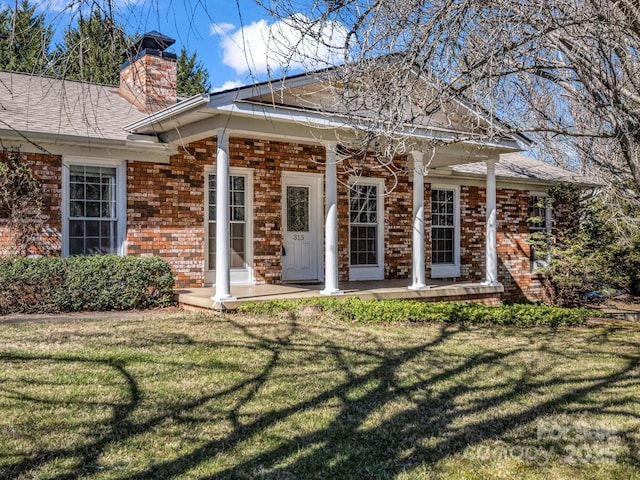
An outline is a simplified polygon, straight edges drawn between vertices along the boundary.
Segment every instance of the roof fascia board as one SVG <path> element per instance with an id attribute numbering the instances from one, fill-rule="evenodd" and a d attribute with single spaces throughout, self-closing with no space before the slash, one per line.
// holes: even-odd
<path id="1" fill-rule="evenodd" d="M 497 184 L 503 188 L 515 188 L 523 190 L 530 190 L 536 187 L 546 189 L 559 183 L 570 183 L 583 188 L 592 188 L 598 186 L 594 184 L 582 182 L 573 182 L 558 180 L 550 180 L 535 178 L 531 179 L 527 178 L 518 178 L 496 175 Z M 425 182 L 428 182 L 428 178 L 448 179 L 454 182 L 467 182 L 459 185 L 486 187 L 486 175 L 481 174 L 461 173 L 453 171 L 447 172 L 437 171 L 437 169 L 430 169 L 425 177 Z"/>
<path id="2" fill-rule="evenodd" d="M 124 126 L 123 129 L 129 132 L 134 132 L 143 127 L 162 122 L 163 121 L 180 115 L 188 111 L 209 103 L 209 94 L 198 94 L 174 105 L 172 105 L 130 124 Z"/>
<path id="3" fill-rule="evenodd" d="M 481 175 L 463 174 L 455 172 L 447 173 L 437 172 L 431 169 L 425 177 L 425 183 L 430 183 L 430 178 L 439 183 L 447 183 L 460 186 L 472 186 L 482 188 L 486 188 L 486 176 Z M 524 190 L 529 190 L 537 188 L 545 190 L 557 182 L 552 182 L 535 179 L 518 179 L 500 176 L 496 176 L 496 183 L 498 188 Z"/>
<path id="4" fill-rule="evenodd" d="M 334 128 L 319 128 L 294 122 L 287 122 L 276 120 L 267 122 L 260 118 L 229 115 L 220 115 L 215 117 L 200 120 L 178 129 L 168 130 L 163 136 L 163 140 L 179 145 L 185 145 L 196 140 L 216 136 L 218 129 L 223 129 L 240 136 L 244 134 L 267 139 L 274 139 L 314 144 L 325 142 L 335 142 L 344 141 L 351 138 L 347 133 L 338 136 Z"/>
<path id="5" fill-rule="evenodd" d="M 249 102 L 238 102 L 230 105 L 220 107 L 216 110 L 230 114 L 236 113 L 251 116 L 259 115 L 265 119 L 289 122 L 300 122 L 316 128 L 332 128 L 350 130 L 354 130 L 358 127 L 346 123 L 346 118 L 337 115 L 329 116 L 324 114 L 289 108 L 271 106 Z M 430 141 L 437 140 L 454 143 L 461 143 L 481 147 L 506 149 L 508 151 L 521 151 L 520 147 L 515 140 L 509 138 L 489 143 L 476 140 L 467 140 L 459 142 L 455 133 L 425 128 L 412 128 L 405 130 L 405 134 L 414 138 L 418 141 Z M 339 122 L 333 119 L 340 119 Z"/>
<path id="6" fill-rule="evenodd" d="M 112 140 L 70 136 L 64 136 L 42 133 L 28 132 L 23 136 L 13 131 L 0 130 L 0 138 L 5 144 L 9 143 L 24 152 L 42 154 L 83 156 L 93 158 L 111 158 L 119 160 L 156 162 L 157 163 L 169 163 L 170 156 L 178 152 L 176 147 L 172 145 L 143 142 L 138 142 L 134 140 Z"/>

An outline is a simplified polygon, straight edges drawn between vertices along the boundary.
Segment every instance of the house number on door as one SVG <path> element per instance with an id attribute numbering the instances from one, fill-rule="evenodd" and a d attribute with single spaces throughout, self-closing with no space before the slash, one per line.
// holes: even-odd
<path id="1" fill-rule="evenodd" d="M 296 240 L 304 240 L 304 235 L 300 234 L 294 234 L 293 237 L 294 242 Z"/>

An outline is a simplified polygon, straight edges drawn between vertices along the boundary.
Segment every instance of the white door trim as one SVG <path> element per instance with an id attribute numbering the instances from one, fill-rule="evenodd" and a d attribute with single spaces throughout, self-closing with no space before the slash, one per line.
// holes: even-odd
<path id="1" fill-rule="evenodd" d="M 287 171 L 283 171 L 281 179 L 281 205 L 282 245 L 284 250 L 285 233 L 287 228 L 286 201 L 286 188 L 289 184 L 293 186 L 302 179 L 302 183 L 308 183 L 312 184 L 316 191 L 316 198 L 310 197 L 310 223 L 317 226 L 315 252 L 315 263 L 317 271 L 317 278 L 305 279 L 306 280 L 324 281 L 323 256 L 323 244 L 324 238 L 323 217 L 322 213 L 323 209 L 323 175 L 319 173 L 314 173 Z M 295 282 L 296 280 L 286 278 L 285 270 L 283 265 L 281 280 L 284 282 L 290 281 Z M 281 265 L 285 264 L 281 259 Z"/>

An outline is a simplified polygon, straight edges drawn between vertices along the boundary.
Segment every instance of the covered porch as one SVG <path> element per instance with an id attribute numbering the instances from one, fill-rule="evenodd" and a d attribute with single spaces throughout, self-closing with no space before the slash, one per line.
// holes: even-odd
<path id="1" fill-rule="evenodd" d="M 356 296 L 363 300 L 378 299 L 413 299 L 425 301 L 455 301 L 459 302 L 470 301 L 481 302 L 489 304 L 497 304 L 504 289 L 502 285 L 489 285 L 483 282 L 466 282 L 458 283 L 451 280 L 429 280 L 427 289 L 408 289 L 406 279 L 391 280 L 341 282 L 341 293 L 338 297 Z M 210 287 L 176 290 L 178 304 L 186 308 L 205 309 L 234 309 L 245 303 L 252 302 L 262 302 L 270 300 L 313 298 L 324 296 L 322 291 L 325 285 L 320 283 L 310 285 L 294 284 L 234 285 L 234 299 L 226 301 L 213 303 L 211 299 L 215 294 L 215 287 Z"/>
<path id="2" fill-rule="evenodd" d="M 232 282 L 230 214 L 231 208 L 229 131 L 220 128 L 216 132 L 217 144 L 216 158 L 215 253 L 215 279 L 212 288 L 198 289 L 199 295 L 213 303 L 201 306 L 215 309 L 222 305 L 232 308 L 239 302 L 258 301 L 263 297 L 298 298 L 317 295 L 338 296 L 345 294 L 357 295 L 363 298 L 421 298 L 433 300 L 465 300 L 468 295 L 494 295 L 497 302 L 504 289 L 498 278 L 496 179 L 495 169 L 500 153 L 505 147 L 495 146 L 488 148 L 454 144 L 441 148 L 437 155 L 425 162 L 425 151 L 416 149 L 408 153 L 409 188 L 412 193 L 411 225 L 402 227 L 411 235 L 404 244 L 412 249 L 402 260 L 411 266 L 411 278 L 396 280 L 382 279 L 382 273 L 375 281 L 352 281 L 369 279 L 349 277 L 350 282 L 341 281 L 340 260 L 338 186 L 337 165 L 344 161 L 339 141 L 320 141 L 325 150 L 324 173 L 317 175 L 318 187 L 314 196 L 307 192 L 306 202 L 299 202 L 308 213 L 312 210 L 310 198 L 324 199 L 324 215 L 318 214 L 316 222 L 310 221 L 311 213 L 305 214 L 305 227 L 292 236 L 294 240 L 307 242 L 306 237 L 320 239 L 315 243 L 317 251 L 323 246 L 324 253 L 319 251 L 315 261 L 320 264 L 313 274 L 288 278 L 269 286 L 241 285 L 248 282 Z M 478 283 L 448 283 L 436 279 L 460 277 L 459 260 L 450 260 L 457 269 L 440 273 L 429 280 L 426 275 L 427 267 L 425 237 L 425 178 L 429 170 L 472 161 L 483 161 L 486 167 L 486 184 L 484 238 L 484 280 Z M 298 279 L 318 279 L 317 285 L 294 285 Z M 377 261 L 372 262 L 384 273 L 385 259 L 377 252 Z M 282 253 L 295 250 L 282 242 Z M 384 243 L 385 238 L 380 235 L 376 243 Z M 376 219 L 384 217 L 375 208 Z M 320 224 L 312 233 L 310 224 Z M 288 223 L 283 212 L 283 226 Z M 288 172 L 284 171 L 280 173 L 284 179 Z M 286 238 L 287 227 L 282 227 Z"/>

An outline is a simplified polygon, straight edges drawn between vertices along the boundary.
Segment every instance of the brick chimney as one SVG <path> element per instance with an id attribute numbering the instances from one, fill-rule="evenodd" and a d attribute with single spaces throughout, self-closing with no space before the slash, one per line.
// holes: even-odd
<path id="1" fill-rule="evenodd" d="M 122 54 L 126 60 L 120 68 L 120 79 L 119 94 L 143 112 L 149 114 L 154 113 L 177 102 L 177 58 L 175 53 L 164 51 L 170 46 L 175 43 L 174 39 L 165 36 L 156 31 L 151 31 L 137 38 Z"/>

